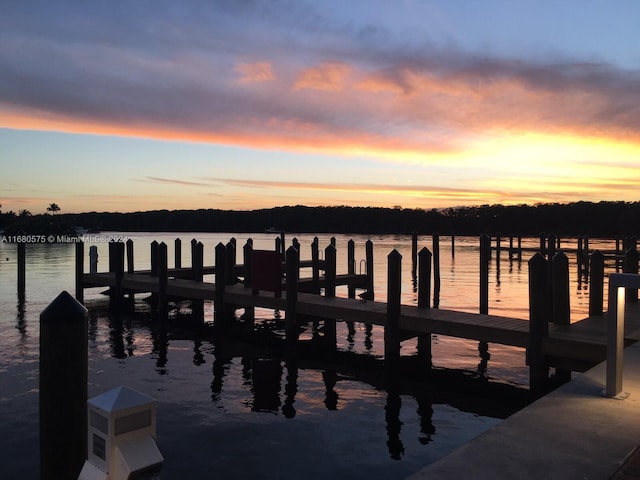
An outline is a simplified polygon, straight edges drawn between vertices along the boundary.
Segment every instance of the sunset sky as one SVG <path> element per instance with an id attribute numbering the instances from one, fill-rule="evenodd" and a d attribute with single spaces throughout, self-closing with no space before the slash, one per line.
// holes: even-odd
<path id="1" fill-rule="evenodd" d="M 477 1 L 455 0 L 238 0 L 36 1 L 3 1 L 0 21 L 0 202 L 3 211 L 27 209 L 40 214 L 54 201 L 65 212 L 214 208 L 251 209 L 287 205 L 348 205 L 431 208 L 466 205 L 615 200 L 640 201 L 640 3 L 636 0 L 491 0 Z"/>

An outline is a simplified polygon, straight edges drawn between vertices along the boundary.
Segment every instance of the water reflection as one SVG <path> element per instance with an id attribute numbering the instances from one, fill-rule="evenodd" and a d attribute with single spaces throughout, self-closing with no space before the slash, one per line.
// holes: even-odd
<path id="1" fill-rule="evenodd" d="M 232 358 L 225 353 L 225 346 L 223 341 L 214 341 L 214 359 L 212 367 L 213 378 L 211 384 L 211 400 L 215 403 L 221 402 L 221 395 L 223 390 L 224 380 L 231 364 Z"/>
<path id="2" fill-rule="evenodd" d="M 281 363 L 279 359 L 256 359 L 250 361 L 252 366 L 251 383 L 251 391 L 253 395 L 253 399 L 251 407 L 251 411 L 278 413 L 281 404 L 280 399 L 281 380 L 283 371 Z"/>
<path id="3" fill-rule="evenodd" d="M 417 412 L 420 425 L 420 432 L 424 435 L 418 438 L 418 439 L 421 444 L 425 445 L 432 441 L 432 436 L 436 433 L 436 429 L 433 423 L 433 413 L 434 413 L 432 400 L 424 395 L 418 395 L 416 398 L 418 406 Z"/>
<path id="4" fill-rule="evenodd" d="M 339 396 L 335 389 L 338 377 L 337 376 L 337 372 L 334 370 L 327 370 L 322 373 L 322 376 L 325 387 L 325 395 L 324 404 L 328 410 L 338 410 L 338 402 Z"/>
<path id="5" fill-rule="evenodd" d="M 288 361 L 286 364 L 287 375 L 285 389 L 285 398 L 282 409 L 282 412 L 285 417 L 289 419 L 294 418 L 296 414 L 296 410 L 294 405 L 298 387 L 297 380 L 298 382 L 298 368 L 295 361 Z"/>
<path id="6" fill-rule="evenodd" d="M 385 407 L 385 418 L 387 434 L 388 438 L 387 443 L 389 454 L 392 459 L 399 460 L 401 459 L 405 451 L 403 443 L 400 437 L 401 430 L 403 423 L 400 419 L 400 414 L 402 403 L 401 397 L 395 388 L 390 388 L 387 394 L 387 401 Z"/>
<path id="7" fill-rule="evenodd" d="M 351 352 L 355 352 L 355 338 L 357 331 L 355 322 L 346 321 L 347 331 L 347 351 Z M 373 329 L 371 324 L 358 324 L 360 325 L 364 325 L 364 330 L 365 336 L 363 342 L 364 347 L 366 352 L 371 352 L 373 346 L 372 333 Z"/>
<path id="8" fill-rule="evenodd" d="M 18 349 L 21 356 L 24 356 L 28 354 L 29 341 L 29 337 L 27 329 L 27 323 L 25 318 L 26 308 L 26 300 L 24 292 L 19 292 L 18 295 L 16 322 L 15 327 L 19 333 Z"/>
<path id="9" fill-rule="evenodd" d="M 488 362 L 491 357 L 489 350 L 488 342 L 484 342 L 480 341 L 478 345 L 478 350 L 481 361 L 478 365 L 477 370 L 479 377 L 486 379 L 488 378 L 487 374 L 487 370 Z"/>
<path id="10" fill-rule="evenodd" d="M 202 344 L 202 343 L 201 339 L 197 338 L 198 339 L 194 339 L 194 352 L 193 361 L 194 365 L 199 366 L 205 363 L 205 360 L 204 355 L 201 350 Z"/>
<path id="11" fill-rule="evenodd" d="M 230 455 L 245 455 L 247 426 L 254 432 L 265 426 L 269 435 L 283 433 L 299 440 L 302 425 L 320 442 L 329 431 L 336 431 L 338 436 L 325 439 L 333 445 L 342 437 L 350 439 L 354 446 L 341 451 L 357 452 L 355 442 L 364 444 L 368 451 L 401 468 L 418 458 L 419 463 L 437 456 L 478 428 L 494 422 L 485 418 L 504 414 L 504 397 L 499 390 L 490 397 L 453 389 L 448 379 L 437 386 L 422 387 L 423 378 L 414 375 L 401 389 L 387 391 L 379 380 L 377 367 L 357 369 L 351 361 L 322 363 L 327 357 L 320 355 L 305 364 L 305 359 L 285 358 L 277 350 L 271 357 L 251 342 L 226 344 L 211 333 L 208 327 L 201 331 L 202 315 L 190 315 L 198 329 L 185 328 L 186 315 L 170 316 L 166 323 L 151 321 L 150 308 L 139 299 L 135 303 L 136 312 L 146 307 L 145 314 L 133 314 L 123 308 L 121 321 L 108 315 L 103 296 L 95 289 L 86 292 L 89 303 L 89 322 L 90 358 L 94 366 L 92 382 L 100 388 L 118 381 L 158 396 L 160 401 L 185 408 L 165 408 L 162 412 L 165 424 L 173 422 L 174 430 L 162 433 L 167 444 L 181 443 L 173 449 L 181 453 L 184 438 L 191 438 L 211 426 L 211 418 L 224 409 L 234 409 L 234 415 L 224 415 L 223 421 L 242 437 L 237 443 L 225 435 Z M 5 342 L 2 354 L 10 350 L 10 360 L 14 361 L 16 346 L 25 344 L 30 357 L 37 357 L 37 314 L 62 288 L 73 290 L 73 253 L 57 252 L 64 259 L 61 264 L 50 249 L 42 254 L 28 256 L 28 300 L 15 296 L 15 264 L 6 265 L 7 273 L 0 283 L 5 297 Z M 443 272 L 442 306 L 448 308 L 477 311 L 477 239 L 458 250 L 455 266 L 442 254 Z M 479 358 L 474 354 L 477 344 L 434 337 L 440 366 L 463 355 L 463 360 L 450 362 L 453 367 L 460 365 L 480 384 L 494 385 L 486 372 L 490 352 L 478 349 Z M 515 275 L 510 263 L 496 279 L 495 300 L 498 314 L 521 316 L 526 312 L 527 282 Z M 357 350 L 361 357 L 381 355 L 383 344 L 379 328 L 350 322 L 344 328 L 338 355 Z M 7 362 L 9 371 L 3 378 L 11 388 L 37 391 L 37 374 L 29 365 L 19 367 L 29 371 L 21 377 L 13 376 L 15 368 Z M 256 325 L 265 334 L 282 327 L 283 312 L 275 312 L 268 320 L 257 318 Z M 503 350 L 496 348 L 491 377 L 509 378 L 510 366 L 504 366 Z M 386 262 L 376 262 L 376 297 L 384 301 Z M 415 303 L 415 279 L 407 274 L 403 278 L 404 303 Z M 188 452 L 189 461 L 205 469 L 210 465 L 209 452 L 202 454 Z M 588 294 L 588 276 L 577 275 L 578 290 Z M 143 249 L 135 267 L 148 268 L 148 249 Z M 393 246 L 384 245 L 380 239 L 377 257 L 384 259 Z M 345 466 L 345 458 L 333 455 L 327 464 Z M 11 438 L 24 437 L 25 431 L 9 430 Z M 212 317 L 211 304 L 207 303 L 207 325 Z M 406 471 L 392 475 L 384 478 L 404 478 Z M 572 269 L 572 285 L 576 286 L 576 270 Z M 207 362 L 211 362 L 211 368 L 195 368 Z M 37 431 L 37 423 L 30 423 L 29 431 Z M 369 478 L 378 478 L 375 465 Z M 311 458 L 317 458 L 317 450 L 311 448 Z M 5 402 L 2 413 L 11 412 Z M 316 336 L 321 341 L 323 334 L 319 329 Z M 420 445 L 428 445 L 427 455 Z"/>
<path id="12" fill-rule="evenodd" d="M 166 364 L 167 366 L 168 356 L 167 354 L 169 342 L 167 332 L 167 325 L 163 322 L 154 322 L 151 326 L 152 354 L 156 355 L 156 372 L 162 375 L 167 373 Z"/>

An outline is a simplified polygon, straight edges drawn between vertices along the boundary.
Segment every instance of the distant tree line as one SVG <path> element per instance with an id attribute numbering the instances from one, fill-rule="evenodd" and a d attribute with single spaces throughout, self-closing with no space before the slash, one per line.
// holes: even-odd
<path id="1" fill-rule="evenodd" d="M 322 207 L 290 206 L 247 211 L 207 209 L 193 210 L 163 210 L 127 213 L 94 212 L 77 214 L 37 215 L 22 217 L 0 214 L 0 228 L 9 229 L 8 220 L 22 220 L 22 229 L 29 228 L 27 220 L 33 221 L 35 225 L 50 224 L 53 218 L 63 226 L 77 226 L 98 231 L 238 232 L 261 232 L 271 228 L 290 232 L 313 233 L 408 234 L 414 231 L 423 234 L 438 232 L 442 234 L 475 235 L 500 232 L 505 235 L 533 236 L 543 232 L 565 235 L 588 235 L 600 237 L 612 237 L 618 235 L 637 235 L 640 229 L 640 202 L 577 202 L 566 204 L 553 203 L 533 205 L 488 205 L 429 210 L 419 209 L 335 206 L 337 207 Z"/>

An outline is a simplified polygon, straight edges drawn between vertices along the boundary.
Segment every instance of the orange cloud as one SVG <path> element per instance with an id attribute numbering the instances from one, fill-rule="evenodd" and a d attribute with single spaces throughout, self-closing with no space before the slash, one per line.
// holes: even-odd
<path id="1" fill-rule="evenodd" d="M 272 65 L 270 62 L 255 62 L 253 63 L 241 63 L 236 65 L 235 72 L 240 76 L 238 80 L 241 83 L 260 83 L 275 80 L 276 78 L 273 72 Z"/>
<path id="2" fill-rule="evenodd" d="M 325 62 L 317 66 L 305 69 L 300 72 L 293 86 L 294 90 L 308 89 L 326 91 L 341 91 L 345 89 L 347 77 L 351 69 L 348 65 L 340 62 Z"/>

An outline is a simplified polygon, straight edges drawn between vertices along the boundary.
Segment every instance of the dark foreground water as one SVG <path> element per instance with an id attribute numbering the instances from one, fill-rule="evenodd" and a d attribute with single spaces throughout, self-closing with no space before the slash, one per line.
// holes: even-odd
<path id="1" fill-rule="evenodd" d="M 345 323 L 338 323 L 338 353 L 333 356 L 307 344 L 298 360 L 286 362 L 274 337 L 283 334 L 279 311 L 257 310 L 258 337 L 235 331 L 230 337 L 216 334 L 211 324 L 213 306 L 205 304 L 205 328 L 191 328 L 189 302 L 174 304 L 168 324 L 160 325 L 145 299 L 137 298 L 134 311 L 113 313 L 98 289 L 86 292 L 86 305 L 89 310 L 89 397 L 124 384 L 158 399 L 158 445 L 165 458 L 162 478 L 216 478 L 358 478 L 401 479 L 438 459 L 494 425 L 523 404 L 527 378 L 523 349 L 491 345 L 489 361 L 478 371 L 480 360 L 476 342 L 444 337 L 433 337 L 433 360 L 438 372 L 429 378 L 414 363 L 415 340 L 403 343 L 405 373 L 393 389 L 387 389 L 382 373 L 383 334 L 378 327 L 370 331 L 358 323 L 350 333 Z M 39 314 L 63 289 L 73 293 L 73 245 L 27 245 L 27 290 L 24 300 L 16 294 L 15 246 L 0 243 L 0 478 L 39 478 L 38 424 Z M 441 243 L 442 307 L 478 311 L 477 238 L 457 239 L 454 258 L 449 243 Z M 499 270 L 492 264 L 491 313 L 527 318 L 527 257 L 522 264 L 504 262 Z M 386 297 L 386 255 L 395 247 L 403 254 L 404 303 L 415 303 L 415 289 L 410 272 L 410 237 L 391 236 L 372 238 L 376 247 L 376 299 Z M 230 234 L 183 234 L 183 265 L 190 262 L 186 246 L 193 236 L 205 243 L 205 263 L 212 263 L 215 243 L 229 240 Z M 165 240 L 172 248 L 173 234 L 136 234 L 136 263 L 142 268 L 148 267 L 148 245 L 152 239 Z M 572 286 L 574 316 L 581 316 L 587 307 L 588 289 L 573 277 Z M 339 272 L 344 271 L 347 237 L 338 236 Z M 256 248 L 272 248 L 273 236 L 253 235 Z M 364 258 L 364 237 L 353 237 L 357 243 L 356 258 Z M 98 241 L 102 269 L 106 268 L 106 244 Z M 310 324 L 300 337 L 309 343 L 316 335 Z M 300 235 L 305 259 L 312 236 Z M 321 237 L 321 246 L 328 246 L 328 238 Z M 431 249 L 431 238 L 423 243 Z M 238 236 L 240 246 L 247 238 Z"/>

